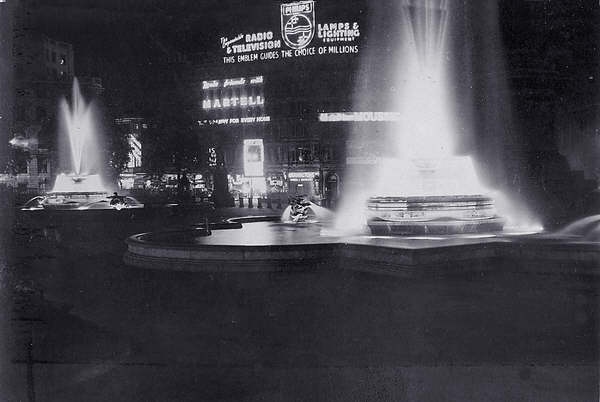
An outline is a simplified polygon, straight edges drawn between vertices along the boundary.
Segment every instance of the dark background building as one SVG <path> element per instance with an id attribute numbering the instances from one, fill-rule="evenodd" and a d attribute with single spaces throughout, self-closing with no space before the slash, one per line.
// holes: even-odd
<path id="1" fill-rule="evenodd" d="M 211 2 L 107 1 L 101 3 L 44 0 L 35 2 L 23 1 L 15 12 L 16 27 L 73 46 L 73 70 L 79 75 L 101 77 L 104 88 L 103 101 L 115 117 L 138 116 L 150 120 L 181 120 L 184 132 L 193 126 L 196 138 L 180 144 L 183 149 L 195 148 L 194 154 L 172 160 L 189 160 L 194 169 L 221 177 L 213 182 L 225 192 L 231 186 L 222 184 L 243 171 L 243 139 L 264 139 L 265 177 L 279 190 L 308 193 L 318 200 L 331 198 L 340 191 L 348 163 L 369 165 L 372 158 L 386 154 L 387 122 L 320 122 L 319 113 L 361 112 L 388 112 L 394 89 L 389 60 L 402 57 L 396 46 L 400 24 L 395 15 L 396 1 L 370 3 L 362 1 L 316 3 L 316 22 L 359 22 L 358 52 L 227 63 L 220 38 L 232 39 L 239 33 L 271 32 L 280 40 L 280 4 L 265 1 L 247 5 L 236 1 Z M 598 42 L 597 21 L 600 6 L 594 1 L 558 2 L 521 0 L 490 2 L 452 2 L 453 27 L 449 57 L 456 68 L 455 91 L 459 116 L 470 123 L 463 128 L 460 151 L 474 155 L 483 175 L 492 186 L 517 194 L 555 224 L 590 210 L 598 173 L 597 142 Z M 271 121 L 258 123 L 200 125 L 196 122 L 209 119 L 202 109 L 202 81 L 255 76 L 264 76 L 265 113 Z M 350 134 L 360 132 L 370 145 L 358 148 L 349 142 Z M 176 131 L 157 127 L 147 138 L 155 138 Z M 51 56 L 45 68 L 60 70 L 60 65 L 53 65 Z M 169 170 L 192 169 L 182 165 Z"/>

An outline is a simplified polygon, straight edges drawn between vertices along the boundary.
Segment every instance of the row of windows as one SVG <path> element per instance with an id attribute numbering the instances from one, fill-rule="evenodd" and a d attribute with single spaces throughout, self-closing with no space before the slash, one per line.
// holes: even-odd
<path id="1" fill-rule="evenodd" d="M 265 163 L 297 165 L 318 163 L 323 162 L 335 162 L 338 157 L 338 153 L 334 146 L 327 145 L 323 146 L 315 143 L 310 144 L 296 145 L 268 144 L 265 145 Z M 228 164 L 238 164 L 242 161 L 243 153 L 242 147 L 238 146 L 225 150 L 225 162 Z"/>

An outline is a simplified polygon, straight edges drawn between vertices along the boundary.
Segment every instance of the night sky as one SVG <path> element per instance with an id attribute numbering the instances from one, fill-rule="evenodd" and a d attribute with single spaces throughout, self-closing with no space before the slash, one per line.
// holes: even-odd
<path id="1" fill-rule="evenodd" d="M 133 101 L 145 90 L 153 87 L 169 55 L 184 54 L 189 60 L 219 63 L 218 50 L 218 37 L 238 31 L 250 32 L 278 28 L 278 2 L 264 1 L 249 2 L 237 0 L 205 1 L 181 0 L 162 1 L 154 0 L 105 0 L 100 2 L 87 0 L 25 0 L 21 13 L 28 13 L 25 24 L 31 29 L 74 44 L 76 74 L 102 77 L 109 94 Z M 595 82 L 599 61 L 597 22 L 600 5 L 594 0 L 578 0 L 565 2 L 500 0 L 502 38 L 508 51 L 530 50 L 524 61 L 519 55 L 509 57 L 509 68 L 522 68 L 524 63 L 538 64 L 539 68 L 553 68 L 563 79 L 576 81 L 563 88 L 560 96 L 569 97 L 570 93 L 579 92 Z M 319 15 L 328 19 L 365 17 L 374 6 L 363 1 L 343 2 L 342 8 L 334 1 L 317 2 Z M 456 6 L 478 7 L 476 3 L 450 1 Z M 392 7 L 398 2 L 380 1 L 375 7 Z M 577 102 L 581 97 L 577 95 L 570 101 Z"/>

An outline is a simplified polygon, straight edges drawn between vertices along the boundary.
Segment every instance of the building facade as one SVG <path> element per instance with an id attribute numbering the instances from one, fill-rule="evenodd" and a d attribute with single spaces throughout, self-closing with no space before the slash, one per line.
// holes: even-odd
<path id="1" fill-rule="evenodd" d="M 16 30 L 20 33 L 14 36 L 13 54 L 14 66 L 14 98 L 11 141 L 10 162 L 7 172 L 13 179 L 11 184 L 23 189 L 42 192 L 50 190 L 59 164 L 57 154 L 60 125 L 60 100 L 71 95 L 74 76 L 74 50 L 71 44 L 51 38 L 45 35 L 28 31 L 16 18 Z M 79 80 L 81 89 L 87 101 L 100 97 L 104 90 L 101 79 L 96 77 L 81 77 Z"/>
<path id="2" fill-rule="evenodd" d="M 341 106 L 337 104 L 351 101 L 351 93 L 338 97 L 331 93 L 324 94 L 323 89 L 315 91 L 313 85 L 300 86 L 297 82 L 308 82 L 308 73 L 304 79 L 293 80 L 288 71 L 271 71 L 267 74 L 241 76 L 234 74 L 226 77 L 207 74 L 205 79 L 198 80 L 199 106 L 198 132 L 208 148 L 219 154 L 228 176 L 228 187 L 234 198 L 255 195 L 268 195 L 272 197 L 286 197 L 296 195 L 305 195 L 318 202 L 330 205 L 338 199 L 340 178 L 345 165 L 345 147 L 349 134 L 348 127 L 320 118 L 327 110 L 348 110 L 351 105 Z M 336 71 L 339 78 L 348 71 Z M 336 106 L 331 105 L 331 98 L 335 99 Z"/>

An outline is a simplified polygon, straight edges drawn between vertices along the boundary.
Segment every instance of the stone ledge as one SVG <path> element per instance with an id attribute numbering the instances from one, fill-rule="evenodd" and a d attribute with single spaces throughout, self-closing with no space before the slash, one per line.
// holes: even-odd
<path id="1" fill-rule="evenodd" d="M 288 270 L 294 267 L 331 260 L 340 262 L 339 268 L 344 269 L 345 261 L 361 262 L 350 266 L 361 271 L 399 275 L 403 276 L 440 275 L 458 273 L 494 271 L 500 269 L 497 264 L 485 263 L 494 260 L 518 261 L 527 264 L 527 273 L 594 275 L 600 274 L 600 245 L 587 243 L 562 243 L 537 239 L 521 239 L 501 238 L 479 242 L 457 243 L 442 245 L 434 242 L 424 243 L 417 247 L 408 247 L 399 243 L 375 244 L 352 242 L 342 242 L 337 238 L 326 239 L 321 243 L 298 243 L 263 245 L 223 244 L 206 242 L 197 244 L 170 244 L 144 241 L 145 233 L 127 238 L 128 250 L 124 257 L 126 264 L 137 267 L 181 271 L 216 272 L 264 272 Z M 524 271 L 513 263 L 502 264 L 502 270 Z"/>

